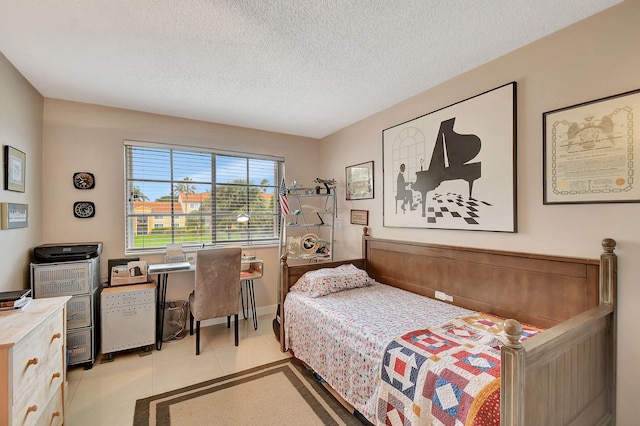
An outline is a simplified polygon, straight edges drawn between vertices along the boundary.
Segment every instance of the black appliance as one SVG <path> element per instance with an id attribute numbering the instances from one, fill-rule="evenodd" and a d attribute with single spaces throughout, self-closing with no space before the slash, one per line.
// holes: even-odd
<path id="1" fill-rule="evenodd" d="M 97 257 L 101 254 L 102 248 L 102 242 L 96 242 L 94 243 L 78 243 L 56 244 L 46 244 L 34 248 L 34 256 L 37 263 L 66 262 L 90 259 Z"/>

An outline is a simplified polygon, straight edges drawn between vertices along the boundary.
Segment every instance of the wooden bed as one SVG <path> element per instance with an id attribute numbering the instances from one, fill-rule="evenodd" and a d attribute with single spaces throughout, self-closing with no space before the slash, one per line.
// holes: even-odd
<path id="1" fill-rule="evenodd" d="M 289 289 L 307 271 L 351 263 L 364 270 L 376 281 L 434 298 L 436 290 L 454 298 L 452 304 L 476 311 L 489 312 L 507 319 L 505 329 L 510 342 L 501 349 L 501 388 L 500 393 L 501 425 L 615 425 L 616 329 L 616 268 L 615 241 L 607 238 L 602 241 L 603 251 L 599 260 L 458 247 L 371 238 L 364 227 L 362 259 L 289 266 L 285 255 L 281 264 L 281 310 Z M 520 322 L 548 328 L 545 332 L 520 343 Z M 280 350 L 285 350 L 284 311 L 280 315 Z"/>

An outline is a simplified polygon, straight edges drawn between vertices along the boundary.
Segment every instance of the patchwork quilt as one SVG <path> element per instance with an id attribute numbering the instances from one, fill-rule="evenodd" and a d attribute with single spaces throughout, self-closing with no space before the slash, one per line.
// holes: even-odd
<path id="1" fill-rule="evenodd" d="M 380 383 L 377 399 L 376 423 L 384 425 L 412 425 L 479 426 L 500 424 L 500 347 L 506 340 L 503 328 L 504 319 L 487 313 L 478 313 L 473 315 L 454 319 L 441 325 L 411 332 L 395 339 L 386 346 L 380 372 Z M 522 341 L 544 330 L 523 324 Z"/>

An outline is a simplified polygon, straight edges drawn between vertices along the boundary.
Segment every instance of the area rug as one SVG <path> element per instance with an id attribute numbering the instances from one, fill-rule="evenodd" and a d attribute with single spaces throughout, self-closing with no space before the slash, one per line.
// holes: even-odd
<path id="1" fill-rule="evenodd" d="M 361 425 L 360 421 L 331 395 L 297 359 L 289 358 L 245 371 L 222 377 L 136 401 L 133 426 L 168 425 L 173 426 L 216 425 Z"/>

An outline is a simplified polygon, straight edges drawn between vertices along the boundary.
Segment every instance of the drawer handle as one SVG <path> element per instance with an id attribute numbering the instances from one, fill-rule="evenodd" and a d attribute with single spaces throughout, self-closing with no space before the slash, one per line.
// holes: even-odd
<path id="1" fill-rule="evenodd" d="M 27 363 L 27 368 L 32 365 L 37 365 L 38 363 L 38 358 L 31 358 L 33 359 L 29 359 Z"/>
<path id="2" fill-rule="evenodd" d="M 38 408 L 37 405 L 32 405 L 28 407 L 26 413 L 27 417 L 31 412 L 36 412 Z"/>
<path id="3" fill-rule="evenodd" d="M 55 341 L 54 340 L 62 337 L 61 334 L 62 333 L 57 332 L 59 333 L 56 333 L 52 336 L 51 341 Z"/>
<path id="4" fill-rule="evenodd" d="M 53 422 L 53 419 L 56 417 L 60 417 L 61 415 L 62 414 L 58 411 L 56 411 L 52 413 L 51 418 L 51 422 Z"/>
<path id="5" fill-rule="evenodd" d="M 53 373 L 51 381 L 52 381 L 57 378 L 61 377 L 61 374 L 58 372 L 54 372 L 56 373 Z"/>

